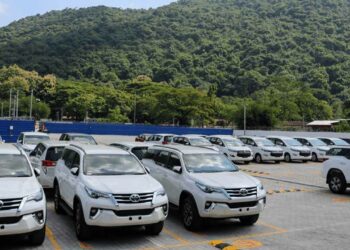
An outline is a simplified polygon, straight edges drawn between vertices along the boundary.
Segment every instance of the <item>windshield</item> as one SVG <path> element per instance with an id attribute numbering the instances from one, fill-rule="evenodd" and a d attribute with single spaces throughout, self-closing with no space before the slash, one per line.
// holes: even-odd
<path id="1" fill-rule="evenodd" d="M 275 146 L 270 140 L 263 138 L 257 138 L 259 139 L 255 139 L 256 144 L 259 146 Z"/>
<path id="2" fill-rule="evenodd" d="M 349 144 L 345 141 L 341 139 L 335 139 L 337 138 L 331 140 L 333 141 L 335 145 L 340 146 L 349 146 Z"/>
<path id="3" fill-rule="evenodd" d="M 32 176 L 31 168 L 29 164 L 24 155 L 15 155 L 1 154 L 0 157 L 0 178 L 3 177 L 28 177 Z"/>
<path id="4" fill-rule="evenodd" d="M 224 143 L 226 144 L 228 148 L 232 147 L 236 147 L 243 146 L 245 145 L 239 140 L 229 139 L 223 139 Z"/>
<path id="5" fill-rule="evenodd" d="M 315 138 L 316 139 L 308 139 L 309 143 L 311 143 L 312 146 L 327 146 L 327 144 L 320 140 Z"/>
<path id="6" fill-rule="evenodd" d="M 24 143 L 22 144 L 36 145 L 40 142 L 47 141 L 51 139 L 47 136 L 39 135 L 26 135 L 24 139 Z"/>
<path id="7" fill-rule="evenodd" d="M 225 172 L 231 172 L 238 171 L 238 169 L 228 158 L 221 154 L 190 154 L 184 156 L 184 160 L 186 168 L 189 172 L 198 173 L 204 173 Z"/>
<path id="8" fill-rule="evenodd" d="M 285 144 L 287 144 L 289 146 L 302 146 L 302 144 L 298 141 L 294 139 L 290 138 L 290 139 L 288 138 L 286 139 L 284 139 Z"/>
<path id="9" fill-rule="evenodd" d="M 199 137 L 200 138 L 191 138 L 190 141 L 191 145 L 194 146 L 207 146 L 212 144 L 207 140 L 207 139 Z"/>
<path id="10" fill-rule="evenodd" d="M 135 157 L 131 155 L 87 155 L 84 159 L 84 173 L 87 175 L 136 175 L 145 174 L 145 170 Z"/>
<path id="11" fill-rule="evenodd" d="M 97 144 L 93 137 L 91 136 L 72 136 L 72 140 L 74 141 L 88 144 L 97 145 Z"/>

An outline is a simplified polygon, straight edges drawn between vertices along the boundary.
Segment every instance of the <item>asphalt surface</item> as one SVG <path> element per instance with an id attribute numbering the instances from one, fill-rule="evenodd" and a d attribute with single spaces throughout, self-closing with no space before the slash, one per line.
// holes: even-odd
<path id="1" fill-rule="evenodd" d="M 242 226 L 235 220 L 208 221 L 199 232 L 193 233 L 184 229 L 178 216 L 176 210 L 171 210 L 163 231 L 159 236 L 146 236 L 142 228 L 124 228 L 108 230 L 98 230 L 92 239 L 86 242 L 79 242 L 75 237 L 73 221 L 69 216 L 55 214 L 53 207 L 52 196 L 48 192 L 48 215 L 46 240 L 41 247 L 34 248 L 28 247 L 25 238 L 18 237 L 0 238 L 0 249 L 140 249 L 219 249 L 214 246 L 221 247 L 231 245 L 227 249 L 349 249 L 350 237 L 350 192 L 344 195 L 336 195 L 331 193 L 321 176 L 322 163 L 308 163 L 255 164 L 245 165 L 240 165 L 241 170 L 260 179 L 268 192 L 267 206 L 256 225 L 249 227 Z"/>

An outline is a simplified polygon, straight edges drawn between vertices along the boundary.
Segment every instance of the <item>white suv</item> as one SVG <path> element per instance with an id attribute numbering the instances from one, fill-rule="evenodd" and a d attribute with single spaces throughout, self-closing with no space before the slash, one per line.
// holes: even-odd
<path id="1" fill-rule="evenodd" d="M 300 137 L 295 137 L 294 139 L 298 140 L 301 144 L 308 147 L 311 151 L 312 157 L 311 155 L 311 160 L 315 162 L 322 161 L 328 159 L 327 152 L 328 150 L 329 152 L 330 148 L 327 144 L 320 140 L 316 138 Z"/>
<path id="2" fill-rule="evenodd" d="M 284 159 L 286 162 L 297 161 L 301 161 L 306 162 L 311 160 L 311 150 L 307 147 L 302 145 L 299 141 L 289 137 L 277 136 L 268 136 L 267 139 L 271 140 L 274 144 L 283 148 L 284 152 Z"/>
<path id="3" fill-rule="evenodd" d="M 19 136 L 17 140 L 17 142 L 18 146 L 22 147 L 27 154 L 29 155 L 30 152 L 36 147 L 39 142 L 49 141 L 51 139 L 50 138 L 47 134 L 38 132 L 22 132 Z"/>
<path id="4" fill-rule="evenodd" d="M 231 161 L 238 162 L 243 162 L 247 164 L 249 164 L 253 159 L 253 153 L 251 149 L 247 146 L 244 145 L 242 141 L 229 135 L 216 135 L 208 137 L 207 137 L 211 143 L 218 147 L 220 151 L 226 155 Z"/>
<path id="5" fill-rule="evenodd" d="M 29 155 L 30 160 L 33 168 L 38 168 L 40 171 L 40 176 L 38 176 L 38 180 L 43 188 L 53 189 L 53 183 L 55 175 L 55 168 L 57 161 L 61 158 L 64 148 L 64 147 L 68 145 L 67 143 L 59 142 L 47 141 L 49 142 L 40 142 L 37 146 Z"/>
<path id="6" fill-rule="evenodd" d="M 150 147 L 143 160 L 145 166 L 149 167 L 151 175 L 163 185 L 168 195 L 170 203 L 179 207 L 184 226 L 190 230 L 196 230 L 200 228 L 204 218 L 239 218 L 242 224 L 251 225 L 255 223 L 258 219 L 265 206 L 266 200 L 266 192 L 259 180 L 243 173 L 226 157 L 221 153 L 209 149 L 179 145 L 175 145 L 163 146 L 162 145 Z"/>
<path id="7" fill-rule="evenodd" d="M 269 140 L 265 138 L 260 137 L 246 136 L 242 136 L 238 138 L 253 151 L 254 159 L 257 163 L 259 163 L 267 161 L 273 161 L 276 163 L 281 163 L 279 162 L 283 160 L 283 157 L 284 153 L 282 148 L 274 144 Z"/>
<path id="8" fill-rule="evenodd" d="M 327 152 L 329 159 L 323 163 L 323 169 L 322 173 L 329 187 L 332 192 L 341 194 L 345 192 L 347 187 L 350 187 L 350 147 L 334 147 Z"/>
<path id="9" fill-rule="evenodd" d="M 46 199 L 42 188 L 35 177 L 39 174 L 39 170 L 35 169 L 33 170 L 26 155 L 22 149 L 10 144 L 4 144 L 0 146 L 0 232 L 0 236 L 9 235 L 21 235 L 25 234 L 29 236 L 30 243 L 34 245 L 40 245 L 44 242 L 45 238 L 46 210 Z"/>
<path id="10" fill-rule="evenodd" d="M 208 139 L 203 137 L 204 136 L 196 135 L 182 135 L 180 136 L 174 136 L 172 140 L 172 143 L 175 144 L 180 144 L 190 146 L 194 146 L 212 149 L 212 150 L 219 151 L 218 147 L 214 146 Z"/>
<path id="11" fill-rule="evenodd" d="M 55 211 L 58 213 L 66 212 L 74 216 L 75 220 L 75 229 L 78 240 L 88 240 L 92 235 L 92 227 L 142 226 L 146 226 L 146 232 L 153 235 L 157 235 L 162 231 L 164 220 L 166 219 L 168 211 L 168 201 L 166 193 L 160 183 L 152 178 L 137 158 L 132 154 L 124 150 L 113 147 L 106 146 L 90 145 L 71 145 L 66 147 L 63 153 L 62 159 L 59 160 L 56 167 L 54 185 L 54 199 Z"/>

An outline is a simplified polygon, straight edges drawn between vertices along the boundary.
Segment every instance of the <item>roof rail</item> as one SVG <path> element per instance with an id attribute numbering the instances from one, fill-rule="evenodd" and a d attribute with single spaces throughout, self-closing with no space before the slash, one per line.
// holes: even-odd
<path id="1" fill-rule="evenodd" d="M 86 152 L 84 148 L 79 145 L 75 144 L 68 144 L 71 146 L 79 149 L 85 153 L 86 155 Z"/>
<path id="2" fill-rule="evenodd" d="M 13 144 L 19 151 L 21 154 L 22 156 L 23 154 L 23 149 L 16 143 L 14 144 Z"/>
<path id="3" fill-rule="evenodd" d="M 184 153 L 182 151 L 174 147 L 170 147 L 165 145 L 152 145 L 156 147 L 157 147 L 170 149 L 175 150 L 181 153 Z"/>

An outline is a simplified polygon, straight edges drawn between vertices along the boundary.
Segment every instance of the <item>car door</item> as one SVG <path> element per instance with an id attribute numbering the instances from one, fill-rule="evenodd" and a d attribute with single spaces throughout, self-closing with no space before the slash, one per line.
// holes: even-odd
<path id="1" fill-rule="evenodd" d="M 165 151 L 158 151 L 156 155 L 154 157 L 154 164 L 152 169 L 151 170 L 151 175 L 162 184 L 163 184 L 165 172 L 166 169 L 165 169 L 168 162 L 169 152 Z"/>
<path id="2" fill-rule="evenodd" d="M 82 170 L 81 167 L 81 157 L 79 153 L 74 151 L 73 151 L 74 156 L 72 156 L 73 160 L 72 164 L 70 166 L 69 171 L 67 174 L 67 189 L 70 191 L 66 193 L 67 201 L 68 205 L 71 207 L 73 207 L 73 203 L 77 184 L 77 180 L 78 176 Z M 79 170 L 78 175 L 74 175 L 70 170 L 73 168 L 78 168 Z"/>
<path id="3" fill-rule="evenodd" d="M 45 173 L 42 168 L 42 158 L 44 153 L 46 149 L 46 147 L 41 143 L 39 143 L 32 153 L 30 155 L 30 160 L 33 167 L 33 168 L 37 168 L 40 169 L 41 173 L 41 175 Z"/>
<path id="4" fill-rule="evenodd" d="M 169 155 L 168 162 L 165 167 L 164 170 L 163 179 L 162 183 L 167 193 L 170 202 L 178 206 L 178 202 L 180 198 L 181 192 L 181 182 L 180 178 L 182 173 L 175 172 L 172 167 L 182 167 L 181 161 L 179 156 L 178 155 L 174 153 L 170 153 Z"/>
<path id="5" fill-rule="evenodd" d="M 59 179 L 58 177 L 59 183 L 61 196 L 63 200 L 67 203 L 68 203 L 69 197 L 71 192 L 72 192 L 69 188 L 68 179 L 71 174 L 70 170 L 72 167 L 75 155 L 76 155 L 75 151 L 74 151 L 70 149 L 65 149 L 62 159 L 62 166 L 61 166 L 56 170 L 55 175 L 59 174 Z"/>

